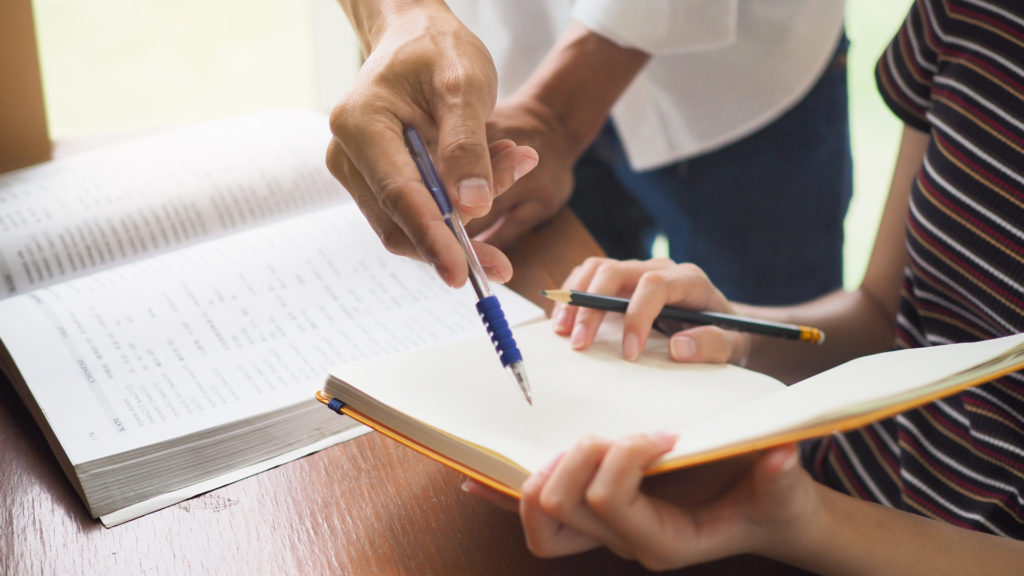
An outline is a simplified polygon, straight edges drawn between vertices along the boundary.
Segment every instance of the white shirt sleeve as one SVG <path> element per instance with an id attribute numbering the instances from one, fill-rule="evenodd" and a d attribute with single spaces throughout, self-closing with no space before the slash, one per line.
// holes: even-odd
<path id="1" fill-rule="evenodd" d="M 733 44 L 736 40 L 738 0 L 578 0 L 573 4 L 572 17 L 591 30 L 624 47 L 636 49 L 657 56 L 722 48 Z"/>

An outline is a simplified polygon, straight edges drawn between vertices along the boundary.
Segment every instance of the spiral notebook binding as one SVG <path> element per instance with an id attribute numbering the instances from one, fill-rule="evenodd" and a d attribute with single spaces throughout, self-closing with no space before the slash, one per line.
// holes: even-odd
<path id="1" fill-rule="evenodd" d="M 503 367 L 507 367 L 514 363 L 522 360 L 522 356 L 517 346 L 498 300 L 496 296 L 492 295 L 478 301 L 476 307 L 480 316 L 497 351 Z"/>

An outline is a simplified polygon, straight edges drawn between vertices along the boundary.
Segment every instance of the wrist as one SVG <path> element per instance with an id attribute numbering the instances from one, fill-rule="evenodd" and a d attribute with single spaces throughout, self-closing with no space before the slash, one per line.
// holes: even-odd
<path id="1" fill-rule="evenodd" d="M 793 519 L 782 523 L 769 529 L 765 538 L 753 553 L 794 566 L 810 570 L 821 567 L 821 555 L 845 540 L 841 533 L 842 523 L 837 520 L 842 515 L 837 513 L 837 497 L 843 497 L 831 489 L 811 480 L 808 475 L 807 480 L 811 485 L 807 499 L 803 501 L 803 511 Z"/>
<path id="2" fill-rule="evenodd" d="M 557 125 L 573 158 L 577 158 L 591 142 L 606 120 L 613 105 L 646 63 L 650 55 L 636 50 L 624 48 L 593 32 L 577 22 L 573 22 L 535 71 L 513 97 L 516 101 L 531 102 L 547 113 L 549 123 Z"/>
<path id="3" fill-rule="evenodd" d="M 364 54 L 368 57 L 390 31 L 402 28 L 411 19 L 416 22 L 456 19 L 443 0 L 381 0 L 376 2 L 355 0 L 339 0 L 357 36 Z"/>

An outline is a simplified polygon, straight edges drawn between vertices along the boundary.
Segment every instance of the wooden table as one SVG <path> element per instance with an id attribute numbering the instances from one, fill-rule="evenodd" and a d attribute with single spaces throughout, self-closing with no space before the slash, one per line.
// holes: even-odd
<path id="1" fill-rule="evenodd" d="M 108 530 L 90 517 L 47 445 L 44 437 L 8 381 L 0 381 L 0 574 L 479 574 L 638 574 L 646 571 L 603 550 L 557 560 L 536 560 L 526 549 L 517 516 L 495 508 L 460 491 L 461 475 L 375 432 Z M 517 275 L 511 287 L 542 305 L 536 290 L 559 285 L 575 264 L 601 251 L 573 215 L 566 210 L 510 252 Z M 754 557 L 738 557 L 680 572 L 689 575 L 804 574 L 785 566 Z"/>

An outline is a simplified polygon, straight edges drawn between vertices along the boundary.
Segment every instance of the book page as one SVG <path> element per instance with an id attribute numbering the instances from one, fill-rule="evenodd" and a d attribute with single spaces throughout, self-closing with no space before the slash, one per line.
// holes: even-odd
<path id="1" fill-rule="evenodd" d="M 762 398 L 694 426 L 680 439 L 672 452 L 664 456 L 663 460 L 699 454 L 745 443 L 777 433 L 825 421 L 832 421 L 889 405 L 898 400 L 906 400 L 914 391 L 935 392 L 937 383 L 956 384 L 964 373 L 975 379 L 981 375 L 972 368 L 1003 356 L 1024 345 L 1024 333 L 1012 336 L 979 342 L 900 350 L 859 358 L 800 382 L 770 396 Z"/>
<path id="2" fill-rule="evenodd" d="M 353 203 L 285 220 L 0 301 L 0 335 L 72 462 L 81 463 L 313 399 L 330 366 L 479 335 L 484 332 L 470 287 L 455 291 L 444 285 L 429 266 L 387 253 Z M 496 285 L 511 323 L 543 318 L 542 309 Z"/>
<path id="3" fill-rule="evenodd" d="M 532 408 L 495 359 L 489 340 L 478 339 L 406 353 L 383 361 L 366 361 L 332 368 L 332 380 L 337 379 L 403 414 L 508 458 L 528 470 L 535 470 L 588 433 L 610 438 L 662 430 L 678 432 L 719 413 L 784 388 L 783 384 L 767 376 L 730 365 L 690 365 L 673 362 L 667 353 L 667 337 L 653 333 L 643 354 L 634 362 L 626 362 L 621 355 L 621 317 L 608 315 L 593 347 L 583 352 L 571 351 L 567 338 L 554 334 L 550 321 L 514 330 L 534 392 Z M 330 396 L 333 386 L 330 380 L 325 391 Z"/>
<path id="4" fill-rule="evenodd" d="M 325 168 L 324 155 L 330 136 L 326 115 L 307 111 L 271 111 L 172 130 L 45 163 L 0 176 L 0 299 L 49 285 L 291 215 L 344 202 L 350 197 Z"/>

